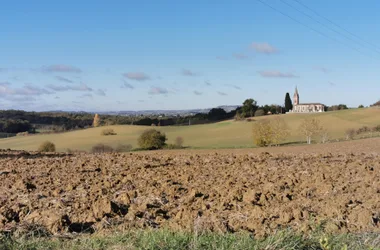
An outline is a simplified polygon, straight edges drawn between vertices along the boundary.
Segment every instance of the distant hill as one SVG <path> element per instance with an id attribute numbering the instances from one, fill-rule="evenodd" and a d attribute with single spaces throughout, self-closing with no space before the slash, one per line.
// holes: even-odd
<path id="1" fill-rule="evenodd" d="M 178 110 L 148 110 L 132 111 L 128 110 L 122 111 L 108 111 L 90 112 L 87 113 L 94 113 L 110 115 L 119 115 L 134 116 L 138 116 L 142 115 L 146 116 L 151 115 L 155 115 L 176 116 L 184 116 L 193 115 L 197 113 L 207 113 L 213 108 L 208 108 L 204 109 L 200 109 Z M 215 108 L 221 108 L 225 110 L 227 112 L 229 112 L 236 109 L 237 108 L 241 106 L 239 105 L 222 105 Z M 70 113 L 83 113 L 83 111 L 79 111 L 75 112 L 70 111 Z M 54 112 L 65 112 L 63 111 L 51 111 Z"/>

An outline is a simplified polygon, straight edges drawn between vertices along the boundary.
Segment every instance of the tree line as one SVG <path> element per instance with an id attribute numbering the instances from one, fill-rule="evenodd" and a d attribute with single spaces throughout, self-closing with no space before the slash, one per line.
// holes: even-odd
<path id="1" fill-rule="evenodd" d="M 213 108 L 207 113 L 198 113 L 194 115 L 165 117 L 157 115 L 145 116 L 102 115 L 98 122 L 97 126 L 112 125 L 119 125 L 172 126 L 204 124 L 230 119 L 234 119 L 238 120 L 250 117 L 267 115 L 272 114 L 281 114 L 290 111 L 293 107 L 289 93 L 286 93 L 285 101 L 283 106 L 274 104 L 259 106 L 256 100 L 251 98 L 244 101 L 237 109 L 227 112 L 221 108 Z M 93 127 L 94 115 L 90 113 L 48 112 L 30 112 L 18 110 L 2 110 L 0 113 L 0 132 L 7 133 L 29 132 L 33 133 L 37 130 L 46 130 L 54 132 L 60 132 L 91 127 Z M 326 107 L 326 111 L 335 110 L 347 109 L 347 105 L 342 104 Z"/>

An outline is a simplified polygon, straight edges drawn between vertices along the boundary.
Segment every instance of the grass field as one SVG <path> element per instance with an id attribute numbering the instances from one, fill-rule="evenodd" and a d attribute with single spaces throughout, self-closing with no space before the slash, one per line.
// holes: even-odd
<path id="1" fill-rule="evenodd" d="M 115 233 L 111 235 L 96 236 L 86 237 L 87 236 L 78 237 L 74 240 L 68 240 L 53 238 L 44 238 L 14 239 L 0 238 L 0 249 L 9 250 L 49 249 L 66 249 L 70 250 L 89 249 L 101 250 L 106 249 L 124 250 L 131 249 L 195 249 L 216 249 L 220 250 L 227 249 L 246 250 L 272 249 L 285 250 L 308 249 L 322 250 L 333 249 L 341 250 L 348 249 L 379 249 L 379 235 L 375 233 L 363 234 L 328 235 L 318 232 L 307 235 L 300 234 L 289 231 L 282 231 L 276 234 L 263 239 L 254 239 L 248 234 L 228 234 L 206 233 L 198 235 L 192 233 L 180 232 L 172 232 L 164 230 L 148 230 L 144 231 L 135 231 L 120 233 Z"/>
<path id="2" fill-rule="evenodd" d="M 137 147 L 137 139 L 140 134 L 149 127 L 139 126 L 119 125 L 107 127 L 114 129 L 117 135 L 111 136 L 101 136 L 100 133 L 105 127 L 94 128 L 58 134 L 50 134 L 8 138 L 0 139 L 0 148 L 5 149 L 9 149 L 36 150 L 42 142 L 48 140 L 54 142 L 58 151 L 64 151 L 68 149 L 90 150 L 92 146 L 98 143 L 103 143 L 111 146 L 115 146 L 119 144 L 130 144 L 134 147 Z M 178 135 L 184 138 L 185 145 L 194 148 L 236 148 L 253 147 L 252 136 L 252 126 L 254 122 L 236 121 L 231 120 L 212 124 L 188 126 L 179 126 L 157 127 L 156 128 L 166 133 L 169 143 L 173 142 Z M 364 109 L 354 109 L 314 114 L 293 114 L 281 115 L 288 125 L 291 133 L 287 141 L 291 143 L 303 141 L 303 136 L 298 132 L 298 128 L 303 119 L 307 117 L 317 117 L 328 131 L 331 139 L 342 139 L 347 129 L 355 129 L 365 126 L 372 127 L 376 125 L 380 125 L 380 109 L 374 108 L 366 108 Z M 272 119 L 277 116 L 256 117 L 254 120 L 267 119 Z"/>

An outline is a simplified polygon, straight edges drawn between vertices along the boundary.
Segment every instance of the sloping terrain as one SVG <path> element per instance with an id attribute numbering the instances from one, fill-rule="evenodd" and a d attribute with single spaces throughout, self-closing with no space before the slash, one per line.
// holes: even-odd
<path id="1" fill-rule="evenodd" d="M 289 227 L 306 232 L 320 224 L 327 232 L 357 232 L 380 231 L 380 155 L 380 138 L 335 144 L 329 144 L 318 147 L 287 147 L 285 152 L 281 149 L 265 152 L 257 150 L 223 150 L 155 152 L 122 154 L 73 154 L 39 154 L 20 151 L 1 151 L 0 156 L 0 231 L 12 231 L 18 228 L 39 228 L 54 234 L 70 232 L 91 232 L 113 228 L 169 228 L 174 230 L 230 232 L 245 231 L 261 236 Z"/>
<path id="2" fill-rule="evenodd" d="M 119 144 L 130 144 L 137 148 L 137 139 L 143 131 L 152 127 L 140 126 L 126 126 L 113 126 L 94 128 L 64 133 L 13 137 L 12 138 L 0 139 L 0 148 L 4 149 L 27 150 L 36 150 L 41 143 L 47 140 L 52 141 L 56 146 L 58 151 L 65 152 L 68 148 L 74 150 L 84 150 L 89 151 L 96 143 L 104 143 L 111 146 L 116 146 Z M 178 135 L 182 137 L 186 146 L 197 148 L 241 148 L 253 146 L 252 131 L 253 122 L 237 121 L 226 121 L 212 124 L 188 126 L 153 127 L 166 133 L 169 143 L 173 143 Z M 344 138 L 347 129 L 357 129 L 363 126 L 373 127 L 380 124 L 380 109 L 376 108 L 367 108 L 363 109 L 355 109 L 313 114 L 289 114 L 279 116 L 285 120 L 290 130 L 290 135 L 286 142 L 297 142 L 306 140 L 299 132 L 299 127 L 303 119 L 310 117 L 317 117 L 328 131 L 331 140 Z M 112 128 L 118 134 L 113 136 L 101 136 L 101 131 L 106 128 Z M 274 116 L 254 117 L 253 120 L 270 119 L 277 117 L 275 114 Z"/>

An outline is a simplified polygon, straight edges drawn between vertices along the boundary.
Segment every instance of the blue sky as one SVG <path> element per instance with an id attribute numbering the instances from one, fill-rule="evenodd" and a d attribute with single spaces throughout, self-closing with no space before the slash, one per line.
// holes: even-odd
<path id="1" fill-rule="evenodd" d="M 297 23 L 256 0 L 224 1 L 174 1 L 169 0 L 151 1 L 84 1 L 37 1 L 3 1 L 0 8 L 0 107 L 30 110 L 84 110 L 88 111 L 204 108 L 242 103 L 246 98 L 253 98 L 261 104 L 283 104 L 286 91 L 292 94 L 296 85 L 299 89 L 301 102 L 321 102 L 328 105 L 344 103 L 350 106 L 370 105 L 379 99 L 380 33 L 379 1 L 373 0 L 360 1 L 326 0 L 261 0 L 301 23 Z M 304 7 L 306 6 L 364 40 L 359 40 Z M 327 28 L 337 30 L 339 34 Z"/>

